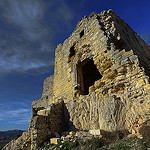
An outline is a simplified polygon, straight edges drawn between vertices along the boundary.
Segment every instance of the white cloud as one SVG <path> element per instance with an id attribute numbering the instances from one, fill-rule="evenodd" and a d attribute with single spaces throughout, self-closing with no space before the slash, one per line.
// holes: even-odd
<path id="1" fill-rule="evenodd" d="M 29 120 L 30 120 L 32 114 L 31 113 L 31 107 L 29 107 L 22 99 L 22 101 L 15 103 L 17 102 L 11 102 L 7 105 L 8 104 L 2 103 L 0 105 L 0 121 L 1 127 L 0 125 L 0 130 L 16 129 L 27 129 Z"/>
<path id="2" fill-rule="evenodd" d="M 28 122 L 30 120 L 31 116 L 31 111 L 30 109 L 22 108 L 17 108 L 14 110 L 11 109 L 13 108 L 11 108 L 4 110 L 5 109 L 1 109 L 0 112 L 0 121 L 8 121 L 14 123 L 12 122 L 17 122 L 15 123 L 19 122 L 22 123 L 20 122 L 25 123 L 26 121 Z"/>

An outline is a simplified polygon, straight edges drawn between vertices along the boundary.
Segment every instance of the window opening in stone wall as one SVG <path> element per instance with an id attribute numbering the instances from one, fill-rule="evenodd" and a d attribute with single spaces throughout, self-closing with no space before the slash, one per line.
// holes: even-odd
<path id="1" fill-rule="evenodd" d="M 69 56 L 70 58 L 75 55 L 75 44 L 70 48 L 70 52 Z"/>
<path id="2" fill-rule="evenodd" d="M 80 38 L 84 35 L 84 31 L 83 29 L 80 33 Z"/>
<path id="3" fill-rule="evenodd" d="M 95 84 L 94 83 L 94 82 L 102 78 L 102 76 L 99 72 L 95 64 L 94 65 L 94 61 L 89 59 L 86 59 L 85 61 L 80 64 L 79 63 L 78 70 L 78 82 L 80 85 L 80 94 L 84 95 L 88 95 L 89 93 L 89 87 Z"/>

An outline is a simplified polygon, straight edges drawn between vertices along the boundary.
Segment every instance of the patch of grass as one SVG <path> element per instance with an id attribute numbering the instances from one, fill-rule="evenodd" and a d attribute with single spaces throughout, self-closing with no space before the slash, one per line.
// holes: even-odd
<path id="1" fill-rule="evenodd" d="M 143 139 L 133 138 L 131 139 L 126 137 L 120 140 L 117 140 L 111 143 L 107 142 L 107 139 L 103 138 L 94 138 L 94 136 L 91 140 L 87 140 L 85 141 L 82 139 L 78 139 L 74 142 L 70 142 L 60 143 L 56 145 L 52 145 L 49 143 L 46 145 L 41 146 L 39 150 L 43 150 L 41 149 L 48 150 L 46 149 L 53 150 L 77 150 L 81 149 L 88 150 L 109 150 L 107 149 L 116 150 L 130 150 L 134 149 L 145 150 L 149 147 L 145 144 L 147 144 Z"/>
<path id="2" fill-rule="evenodd" d="M 81 139 L 79 139 L 74 142 L 70 142 L 60 143 L 54 146 L 52 149 L 52 150 L 56 149 L 54 150 L 71 150 L 75 149 L 73 150 L 80 149 L 82 147 L 83 147 L 87 150 L 95 150 L 103 146 L 103 143 L 101 139 L 95 138 L 90 139 L 92 140 L 86 140 L 85 142 Z"/>
<path id="3" fill-rule="evenodd" d="M 90 130 L 83 130 L 84 132 L 88 132 Z"/>
<path id="4" fill-rule="evenodd" d="M 143 142 L 143 140 L 136 138 L 128 139 L 130 138 L 126 138 L 119 140 L 115 142 L 104 146 L 105 147 L 100 148 L 101 150 L 105 150 L 109 149 L 114 150 L 121 150 L 119 149 L 124 150 L 130 150 L 134 149 L 145 150 L 148 148 Z"/>
<path id="5" fill-rule="evenodd" d="M 69 142 L 61 143 L 62 142 L 59 143 L 52 148 L 51 150 L 55 150 L 53 149 L 58 150 L 69 150 L 69 148 L 68 148 L 70 143 Z"/>
<path id="6" fill-rule="evenodd" d="M 103 145 L 104 147 L 104 141 L 101 137 L 101 139 L 93 137 L 92 139 L 85 142 L 85 146 L 87 149 L 88 150 L 93 149 L 91 150 L 95 150 L 102 147 Z"/>
<path id="7" fill-rule="evenodd" d="M 117 144 L 114 148 L 117 150 L 121 150 L 119 149 L 124 150 L 131 150 L 131 147 L 123 143 L 121 143 Z"/>
<path id="8" fill-rule="evenodd" d="M 67 147 L 70 149 L 71 149 L 75 148 L 79 146 L 79 142 L 77 141 L 75 142 L 70 142 L 69 146 Z"/>
<path id="9" fill-rule="evenodd" d="M 83 147 L 87 150 L 92 150 L 90 149 L 95 150 L 103 146 L 104 144 L 104 143 L 103 139 L 94 138 L 94 136 L 92 139 L 84 141 L 83 139 L 78 139 L 74 142 L 69 142 L 69 147 L 68 145 L 69 150 L 76 149 L 74 148 L 81 149 L 79 148 Z"/>
<path id="10" fill-rule="evenodd" d="M 43 144 L 37 148 L 37 150 L 48 149 L 54 146 L 54 144 L 51 144 L 47 142 Z"/>

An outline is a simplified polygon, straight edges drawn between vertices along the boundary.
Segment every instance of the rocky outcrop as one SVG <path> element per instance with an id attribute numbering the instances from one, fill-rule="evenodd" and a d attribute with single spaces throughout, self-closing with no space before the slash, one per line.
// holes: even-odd
<path id="1" fill-rule="evenodd" d="M 144 129 L 149 129 L 150 125 L 150 86 L 149 82 L 150 70 L 150 47 L 141 39 L 139 35 L 132 30 L 124 21 L 111 10 L 104 11 L 99 14 L 93 13 L 88 17 L 86 16 L 79 22 L 76 28 L 69 38 L 65 40 L 63 44 L 58 45 L 55 52 L 55 66 L 54 75 L 47 78 L 44 82 L 42 98 L 32 103 L 32 116 L 29 129 L 25 136 L 22 137 L 15 142 L 9 144 L 4 148 L 6 149 L 11 145 L 10 149 L 14 149 L 21 144 L 19 148 L 22 149 L 28 149 L 29 146 L 32 150 L 35 149 L 48 138 L 55 136 L 66 130 L 70 131 L 75 130 L 100 130 L 104 132 L 122 132 L 127 130 L 128 132 L 136 134 L 142 134 Z M 25 148 L 22 146 L 28 146 Z"/>
<path id="2" fill-rule="evenodd" d="M 51 103 L 52 103 L 53 99 L 53 85 L 54 75 L 52 75 L 48 77 L 44 80 L 43 86 L 43 90 L 42 97 L 38 100 L 33 101 L 32 104 L 32 114 L 33 116 L 39 114 L 41 114 L 45 112 L 46 108 L 48 108 Z"/>
<path id="3" fill-rule="evenodd" d="M 36 149 L 41 143 L 45 141 L 49 138 L 55 136 L 56 133 L 60 134 L 63 130 L 63 101 L 60 101 L 60 102 L 53 104 L 52 104 L 46 109 L 44 109 L 42 113 L 37 115 L 33 117 L 32 118 L 29 124 L 30 124 L 31 136 L 31 149 Z"/>
<path id="4" fill-rule="evenodd" d="M 63 101 L 60 101 L 60 102 L 53 104 L 49 105 L 49 107 L 44 110 L 44 113 L 38 114 L 32 117 L 29 123 L 29 127 L 28 131 L 23 133 L 21 137 L 20 137 L 16 140 L 14 140 L 7 144 L 3 149 L 6 150 L 12 150 L 10 149 L 17 150 L 36 150 L 37 147 L 45 141 L 51 137 L 55 137 L 55 134 L 59 134 L 63 131 L 64 127 L 63 125 L 64 119 L 63 109 L 64 109 Z"/>

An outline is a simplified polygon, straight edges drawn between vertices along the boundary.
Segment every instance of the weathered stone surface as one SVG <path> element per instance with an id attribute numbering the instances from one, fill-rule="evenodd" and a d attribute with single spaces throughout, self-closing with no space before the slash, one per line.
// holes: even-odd
<path id="1" fill-rule="evenodd" d="M 148 76 L 150 76 L 149 67 L 150 62 L 146 55 L 150 57 L 150 48 L 130 27 L 111 10 L 105 11 L 99 14 L 95 14 L 91 17 L 84 17 L 78 24 L 75 30 L 65 42 L 57 46 L 55 57 L 54 89 L 54 100 L 60 97 L 64 99 L 67 108 L 70 115 L 70 119 L 75 127 L 80 130 L 89 129 L 99 129 L 112 132 L 118 130 L 127 130 L 130 132 L 139 132 L 142 122 L 146 122 L 150 117 L 149 103 L 150 99 L 149 92 L 150 94 L 150 86 Z M 97 72 L 91 68 L 92 63 L 88 64 L 92 59 L 101 76 L 97 81 L 96 77 L 95 80 L 92 84 L 86 85 Z M 87 85 L 90 90 L 86 91 Z M 81 31 L 83 34 L 83 30 L 85 34 L 81 36 Z M 90 73 L 87 69 L 91 69 Z M 91 76 L 88 78 L 88 73 Z M 144 67 L 144 71 L 142 67 Z"/>
<path id="2" fill-rule="evenodd" d="M 21 137 L 16 140 L 11 142 L 2 149 L 6 150 L 21 150 L 19 149 L 26 150 L 36 150 L 39 145 L 46 140 L 51 137 L 54 137 L 56 133 L 59 134 L 63 131 L 63 111 L 64 107 L 63 105 L 63 101 L 61 101 L 50 105 L 49 108 L 45 109 L 45 113 L 38 114 L 32 117 L 29 123 L 29 128 L 28 132 L 24 132 Z"/>
<path id="3" fill-rule="evenodd" d="M 63 140 L 61 141 L 68 142 L 70 141 L 70 138 L 68 137 L 62 137 L 61 139 Z"/>
<path id="4" fill-rule="evenodd" d="M 63 126 L 64 119 L 63 118 L 63 101 L 61 101 L 54 104 L 51 104 L 48 109 L 45 110 L 45 113 L 37 114 L 36 116 L 32 117 L 30 121 L 31 137 L 31 149 L 35 149 L 43 142 L 49 138 L 52 137 L 56 136 L 56 131 L 58 135 L 59 134 L 62 132 L 64 127 Z"/>
<path id="5" fill-rule="evenodd" d="M 51 144 L 57 144 L 62 140 L 59 138 L 51 138 L 50 141 Z"/>
<path id="6" fill-rule="evenodd" d="M 58 45 L 55 52 L 55 66 L 54 75 L 47 78 L 44 82 L 44 88 L 42 98 L 32 103 L 32 116 L 28 133 L 25 137 L 9 144 L 4 148 L 15 149 L 18 145 L 20 149 L 24 149 L 25 144 L 33 150 L 37 148 L 46 138 L 54 137 L 56 131 L 59 135 L 62 131 L 91 130 L 99 130 L 111 132 L 126 130 L 135 135 L 144 135 L 145 129 L 149 130 L 150 126 L 150 86 L 149 82 L 150 72 L 150 47 L 141 39 L 139 35 L 132 30 L 124 21 L 111 10 L 104 11 L 99 14 L 93 14 L 88 17 L 86 16 L 78 23 L 76 28 L 67 40 L 65 40 L 63 44 Z M 77 133 L 83 137 L 87 137 L 82 132 Z"/>
<path id="7" fill-rule="evenodd" d="M 44 80 L 43 87 L 43 91 L 42 96 L 40 100 L 33 101 L 32 106 L 33 108 L 46 107 L 49 105 L 51 100 L 52 100 L 53 94 L 53 85 L 54 75 L 52 75 L 48 77 Z M 46 102 L 44 101 L 47 101 L 47 104 L 45 104 Z"/>
<path id="8" fill-rule="evenodd" d="M 100 129 L 96 130 L 89 130 L 89 133 L 93 135 L 101 135 L 100 130 Z"/>
<path id="9" fill-rule="evenodd" d="M 43 86 L 43 90 L 42 97 L 38 100 L 33 101 L 32 104 L 32 115 L 34 116 L 38 114 L 39 115 L 40 115 L 44 114 L 46 109 L 49 109 L 49 105 L 52 104 L 53 98 L 53 85 L 54 75 L 52 75 L 48 77 L 44 80 Z"/>

